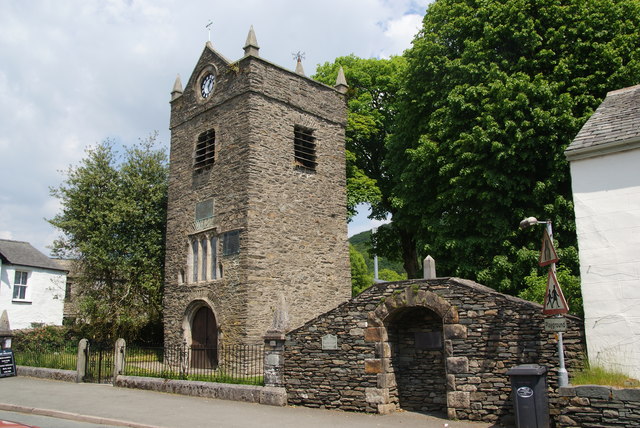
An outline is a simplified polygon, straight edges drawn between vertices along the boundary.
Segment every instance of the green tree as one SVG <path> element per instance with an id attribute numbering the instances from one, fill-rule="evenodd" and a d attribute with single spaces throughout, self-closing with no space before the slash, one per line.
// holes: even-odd
<path id="1" fill-rule="evenodd" d="M 349 251 L 351 267 L 352 295 L 355 296 L 359 294 L 373 284 L 373 277 L 369 274 L 363 257 L 361 253 L 357 251 L 353 245 L 349 244 Z"/>
<path id="2" fill-rule="evenodd" d="M 398 112 L 398 100 L 402 82 L 401 78 L 406 67 L 405 57 L 398 56 L 387 59 L 364 59 L 352 55 L 338 58 L 333 62 L 320 65 L 314 78 L 328 84 L 335 82 L 338 71 L 342 66 L 349 86 L 347 94 L 348 108 L 348 119 L 346 133 L 347 163 L 347 190 L 349 202 L 349 214 L 353 216 L 357 203 L 370 203 L 372 210 L 371 218 L 384 219 L 391 213 L 394 222 L 387 227 L 393 233 L 377 235 L 374 245 L 379 254 L 393 260 L 401 260 L 405 270 L 411 278 L 417 277 L 419 269 L 418 258 L 414 236 L 413 222 L 404 221 L 401 213 L 397 212 L 393 200 L 394 177 L 390 174 L 384 162 L 387 155 L 387 142 L 392 132 Z"/>
<path id="3" fill-rule="evenodd" d="M 557 278 L 570 310 L 570 313 L 580 316 L 584 315 L 581 292 L 580 282 L 580 278 L 571 274 L 566 268 L 562 267 L 556 273 Z M 536 271 L 532 274 L 524 278 L 526 288 L 518 294 L 518 297 L 531 301 L 543 304 L 547 286 L 548 277 L 545 275 L 539 275 Z"/>
<path id="4" fill-rule="evenodd" d="M 516 293 L 526 287 L 524 277 L 544 274 L 536 266 L 534 254 L 539 245 L 541 228 L 517 231 L 519 220 L 530 215 L 554 221 L 554 235 L 564 252 L 561 263 L 568 274 L 575 277 L 578 272 L 577 250 L 568 164 L 563 155 L 564 150 L 608 91 L 638 83 L 640 77 L 640 3 L 635 0 L 436 0 L 427 10 L 421 30 L 405 55 L 408 63 L 395 132 L 387 147 L 386 165 L 396 184 L 392 193 L 396 210 L 409 220 L 414 219 L 419 248 L 436 259 L 439 274 L 460 276 L 477 280 L 499 290 Z"/>
<path id="5" fill-rule="evenodd" d="M 168 166 L 165 152 L 155 147 L 155 134 L 127 149 L 121 162 L 110 141 L 106 141 L 87 151 L 86 156 L 78 165 L 67 170 L 65 179 L 59 187 L 51 189 L 51 194 L 61 200 L 61 212 L 48 221 L 62 232 L 62 236 L 53 244 L 56 256 L 75 259 L 77 268 L 78 304 L 81 322 L 86 323 L 86 331 L 97 340 L 113 340 L 119 337 L 135 339 L 143 328 L 153 325 L 161 329 L 162 290 L 163 279 Z"/>
<path id="6" fill-rule="evenodd" d="M 392 282 L 405 280 L 407 279 L 407 275 L 405 274 L 401 274 L 393 270 L 385 268 L 386 269 L 380 269 L 378 273 L 378 276 L 380 280 Z"/>

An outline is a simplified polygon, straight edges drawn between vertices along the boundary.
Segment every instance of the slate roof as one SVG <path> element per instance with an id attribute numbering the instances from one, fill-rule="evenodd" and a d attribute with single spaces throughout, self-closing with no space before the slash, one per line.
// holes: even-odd
<path id="1" fill-rule="evenodd" d="M 604 100 L 594 113 L 585 124 L 565 151 L 568 161 L 636 148 L 640 148 L 640 85 L 630 87 L 609 92 Z"/>
<path id="2" fill-rule="evenodd" d="M 65 271 L 65 269 L 56 263 L 56 261 L 49 258 L 31 245 L 28 242 L 0 239 L 0 257 L 4 263 L 15 265 L 50 269 L 52 270 Z"/>

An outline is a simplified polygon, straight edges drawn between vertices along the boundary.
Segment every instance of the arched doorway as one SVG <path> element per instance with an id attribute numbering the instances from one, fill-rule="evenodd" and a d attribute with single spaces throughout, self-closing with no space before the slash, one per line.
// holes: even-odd
<path id="1" fill-rule="evenodd" d="M 390 315 L 385 321 L 391 353 L 391 368 L 396 378 L 398 406 L 403 409 L 412 411 L 434 413 L 447 413 L 447 392 L 442 318 L 432 311 L 424 307 L 403 307 Z"/>
<path id="2" fill-rule="evenodd" d="M 207 306 L 202 306 L 196 312 L 191 323 L 191 343 L 192 347 L 191 366 L 195 368 L 216 368 L 218 363 L 218 337 L 217 332 L 218 330 L 216 320 L 212 310 Z"/>

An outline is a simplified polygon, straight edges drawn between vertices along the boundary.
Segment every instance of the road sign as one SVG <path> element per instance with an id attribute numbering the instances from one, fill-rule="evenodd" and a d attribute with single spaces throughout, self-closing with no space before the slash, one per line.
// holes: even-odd
<path id="1" fill-rule="evenodd" d="M 539 265 L 544 266 L 554 263 L 558 262 L 559 259 L 552 241 L 550 237 L 547 229 L 545 229 L 543 234 L 541 252 L 540 250 Z"/>
<path id="2" fill-rule="evenodd" d="M 547 314 L 549 315 L 566 313 L 570 310 L 565 299 L 553 269 L 549 269 L 548 279 L 544 302 L 543 314 Z"/>
<path id="3" fill-rule="evenodd" d="M 567 332 L 567 325 L 566 318 L 562 317 L 553 317 L 544 319 L 545 331 L 552 332 Z"/>

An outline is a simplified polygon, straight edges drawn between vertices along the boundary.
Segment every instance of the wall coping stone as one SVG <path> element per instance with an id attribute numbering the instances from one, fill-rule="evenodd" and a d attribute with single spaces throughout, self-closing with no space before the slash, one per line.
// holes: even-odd
<path id="1" fill-rule="evenodd" d="M 74 370 L 66 370 L 36 367 L 16 365 L 17 375 L 31 377 L 71 382 L 76 382 L 77 372 Z"/>
<path id="2" fill-rule="evenodd" d="M 640 402 L 640 388 L 624 388 L 601 385 L 577 385 L 575 386 L 560 387 L 558 392 L 560 396 L 565 397 L 577 396 L 581 397 L 601 399 L 611 399 L 625 401 L 631 401 Z"/>
<path id="3" fill-rule="evenodd" d="M 154 378 L 130 376 L 123 376 L 121 375 L 116 377 L 114 385 L 120 387 L 140 389 L 194 396 L 256 403 L 277 406 L 287 406 L 287 394 L 285 388 L 245 385 L 228 384 L 185 380 L 170 380 L 158 378 Z"/>

